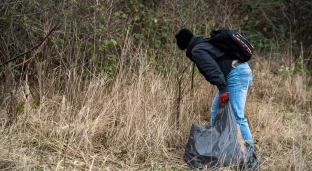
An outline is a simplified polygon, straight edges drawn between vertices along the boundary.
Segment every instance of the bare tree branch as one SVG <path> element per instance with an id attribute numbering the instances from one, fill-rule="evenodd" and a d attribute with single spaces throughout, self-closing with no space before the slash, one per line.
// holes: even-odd
<path id="1" fill-rule="evenodd" d="M 49 32 L 45 37 L 40 43 L 33 47 L 29 50 L 23 53 L 18 55 L 7 61 L 1 64 L 0 67 L 1 67 L 15 60 L 28 53 L 36 49 L 42 45 L 45 41 L 51 34 L 56 28 L 60 21 L 60 19 L 56 24 Z M 6 54 L 3 55 L 7 56 Z"/>

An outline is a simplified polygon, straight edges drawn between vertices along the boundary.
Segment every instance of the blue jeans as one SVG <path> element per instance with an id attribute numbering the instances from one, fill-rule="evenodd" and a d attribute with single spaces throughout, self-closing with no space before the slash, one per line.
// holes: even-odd
<path id="1" fill-rule="evenodd" d="M 244 110 L 246 99 L 248 87 L 251 85 L 252 81 L 252 72 L 247 62 L 243 62 L 245 63 L 242 63 L 236 67 L 227 75 L 226 79 L 227 85 L 229 89 L 229 97 L 230 101 L 236 120 L 237 123 L 239 124 L 243 139 L 251 145 L 253 146 L 252 136 L 249 127 L 247 119 L 244 116 Z M 212 103 L 211 112 L 211 117 L 210 124 L 212 124 L 212 122 L 215 117 L 217 111 L 218 105 L 219 92 L 217 92 Z"/>

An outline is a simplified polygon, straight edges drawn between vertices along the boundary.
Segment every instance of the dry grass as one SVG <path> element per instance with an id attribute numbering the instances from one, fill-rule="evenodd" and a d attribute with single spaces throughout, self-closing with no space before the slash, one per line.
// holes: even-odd
<path id="1" fill-rule="evenodd" d="M 16 63 L 19 67 L 5 67 L 2 76 L 5 83 L 0 82 L 1 91 L 0 118 L 0 170 L 102 170 L 107 171 L 142 170 L 185 171 L 190 170 L 182 158 L 192 123 L 209 124 L 209 110 L 216 88 L 207 83 L 199 73 L 195 74 L 195 88 L 190 91 L 191 73 L 190 67 L 185 73 L 176 72 L 176 65 L 167 68 L 168 73 L 160 75 L 158 67 L 150 59 L 158 60 L 162 63 L 169 63 L 175 60 L 173 56 L 178 56 L 172 35 L 183 25 L 199 33 L 203 31 L 208 35 L 208 31 L 218 26 L 228 26 L 239 28 L 242 21 L 246 24 L 245 19 L 235 19 L 236 12 L 240 4 L 235 1 L 176 1 L 162 0 L 158 9 L 149 10 L 140 15 L 146 15 L 155 10 L 155 14 L 146 19 L 142 16 L 138 23 L 133 22 L 137 12 L 124 12 L 124 1 L 107 0 L 91 1 L 58 2 L 50 1 L 29 2 L 30 7 L 20 9 L 21 4 L 27 4 L 28 1 L 3 3 L 2 14 L 3 41 L 0 45 L 1 54 L 10 54 L 6 58 L 0 57 L 2 63 L 32 47 L 49 31 L 60 17 L 63 24 L 41 47 Z M 256 145 L 256 152 L 260 160 L 262 170 L 279 171 L 284 170 L 299 171 L 312 170 L 311 113 L 312 93 L 305 88 L 312 76 L 296 74 L 284 77 L 279 72 L 281 62 L 293 67 L 293 54 L 267 54 L 268 57 L 256 56 L 250 63 L 254 72 L 254 80 L 249 92 L 246 107 L 246 115 L 249 120 Z M 98 69 L 97 65 L 108 59 L 110 54 L 119 59 L 130 58 L 127 68 L 121 68 L 114 81 L 108 81 L 109 73 L 85 75 L 83 67 Z M 148 40 L 159 39 L 163 45 L 161 49 L 150 48 L 153 42 L 140 42 L 133 45 L 135 34 L 142 32 L 146 28 L 152 30 L 148 33 Z M 177 79 L 181 81 L 182 99 L 178 100 L 179 91 Z M 102 40 L 118 42 L 100 48 L 96 46 L 106 44 Z M 188 63 L 186 58 L 177 60 L 181 67 Z M 37 18 L 38 11 L 47 11 L 41 20 Z M 122 10 L 128 17 L 119 17 L 114 14 Z M 131 5 L 133 11 L 140 10 L 137 5 Z M 31 73 L 28 80 L 24 81 L 25 73 Z M 153 22 L 160 24 L 156 26 L 144 26 Z M 20 71 L 22 76 L 14 73 L 14 68 Z M 167 36 L 156 36 L 163 31 Z M 93 54 L 100 57 L 91 60 Z M 265 14 L 265 20 L 269 17 L 278 18 Z M 272 59 L 283 59 L 287 61 L 276 61 Z M 91 43 L 97 48 L 90 48 Z M 24 110 L 17 111 L 17 106 Z M 6 19 L 10 22 L 6 27 Z M 141 49 L 149 49 L 148 53 Z M 74 68 L 75 64 L 82 68 Z"/>
<path id="2" fill-rule="evenodd" d="M 41 86 L 37 88 L 41 99 L 38 107 L 30 106 L 32 99 L 27 81 L 18 90 L 18 99 L 25 101 L 24 112 L 18 114 L 15 121 L 9 124 L 8 119 L 9 106 L 1 109 L 0 170 L 173 170 L 190 170 L 183 160 L 184 149 L 192 123 L 207 124 L 209 120 L 209 108 L 216 89 L 210 85 L 197 73 L 195 80 L 195 90 L 187 91 L 190 85 L 190 76 L 186 74 L 182 75 L 183 85 L 187 87 L 180 102 L 180 115 L 177 121 L 177 90 L 176 75 L 170 74 L 166 77 L 161 74 L 156 74 L 155 67 L 144 60 L 144 53 L 134 53 L 133 59 L 139 67 L 135 70 L 131 67 L 121 70 L 115 82 L 108 82 L 105 76 L 92 78 L 87 82 L 82 82 L 82 77 L 74 70 L 68 71 L 66 77 L 67 79 L 63 93 L 59 90 L 57 73 L 41 74 L 39 81 Z M 275 72 L 276 68 L 267 62 L 256 56 L 250 64 L 254 71 L 254 82 L 249 92 L 246 107 L 246 116 L 248 117 L 256 144 L 256 152 L 260 160 L 262 170 L 270 170 L 274 171 L 287 170 L 303 171 L 312 168 L 311 113 L 311 92 L 306 91 L 304 83 L 308 77 L 296 75 L 289 77 L 283 77 Z"/>

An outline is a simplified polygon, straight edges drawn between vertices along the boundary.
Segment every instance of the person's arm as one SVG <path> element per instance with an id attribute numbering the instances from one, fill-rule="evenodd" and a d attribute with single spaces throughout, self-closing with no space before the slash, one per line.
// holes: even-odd
<path id="1" fill-rule="evenodd" d="M 192 57 L 195 63 L 199 69 L 206 79 L 208 81 L 212 84 L 217 86 L 218 89 L 220 94 L 222 94 L 229 91 L 225 80 L 224 75 L 219 67 L 217 63 L 211 56 L 212 55 L 213 55 L 211 51 L 207 50 L 207 48 L 203 48 L 199 46 L 199 47 L 193 49 L 192 52 Z"/>

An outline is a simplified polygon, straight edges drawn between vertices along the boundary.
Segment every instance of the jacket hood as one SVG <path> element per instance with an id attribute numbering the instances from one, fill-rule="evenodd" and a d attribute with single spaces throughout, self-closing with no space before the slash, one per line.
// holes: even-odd
<path id="1" fill-rule="evenodd" d="M 194 62 L 193 58 L 192 57 L 192 53 L 191 53 L 193 49 L 196 45 L 200 43 L 208 41 L 207 40 L 207 39 L 201 36 L 193 36 L 188 45 L 186 55 L 188 58 Z"/>

